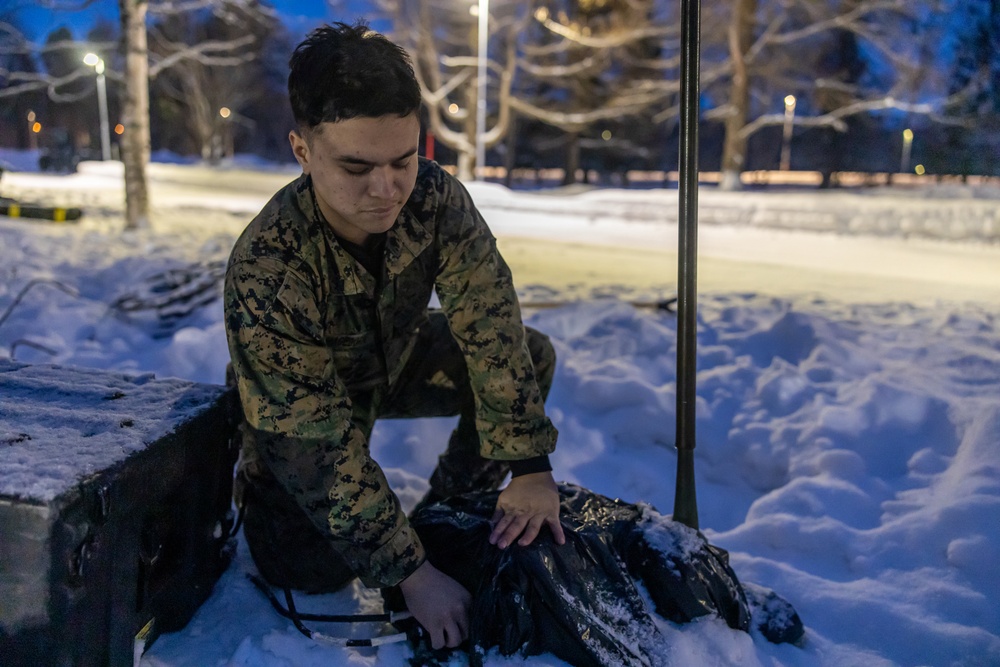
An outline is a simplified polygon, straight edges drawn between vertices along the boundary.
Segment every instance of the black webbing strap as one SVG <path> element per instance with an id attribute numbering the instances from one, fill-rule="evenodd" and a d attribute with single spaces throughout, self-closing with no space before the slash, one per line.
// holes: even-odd
<path id="1" fill-rule="evenodd" d="M 412 618 L 409 612 L 391 612 L 379 614 L 363 614 L 341 615 L 302 613 L 296 609 L 291 589 L 283 589 L 287 607 L 283 606 L 266 582 L 259 577 L 248 573 L 247 577 L 268 599 L 274 609 L 282 616 L 289 619 L 302 634 L 315 641 L 331 645 L 345 647 L 370 647 L 390 643 L 404 641 L 410 638 L 408 632 L 377 636 L 372 638 L 348 638 L 332 637 L 306 627 L 302 621 L 345 623 L 362 623 L 367 622 L 392 624 Z"/>

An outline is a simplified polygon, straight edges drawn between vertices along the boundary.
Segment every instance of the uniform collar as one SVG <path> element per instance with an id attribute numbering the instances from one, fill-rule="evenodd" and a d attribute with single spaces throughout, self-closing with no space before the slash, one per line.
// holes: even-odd
<path id="1" fill-rule="evenodd" d="M 400 212 L 394 225 L 387 233 L 385 248 L 385 266 L 390 278 L 400 274 L 433 242 L 433 235 L 421 221 L 412 213 L 409 200 Z M 361 273 L 356 270 L 356 262 L 342 246 L 337 239 L 332 229 L 320 212 L 313 188 L 311 176 L 303 174 L 295 185 L 295 192 L 298 206 L 311 224 L 321 228 L 323 237 L 328 239 L 338 271 L 342 280 L 345 294 L 356 294 L 370 291 Z"/>
<path id="2" fill-rule="evenodd" d="M 433 236 L 411 211 L 408 202 L 401 211 L 396 222 L 389 231 L 386 242 L 385 259 L 386 268 L 390 277 L 401 274 L 406 267 L 432 243 Z"/>

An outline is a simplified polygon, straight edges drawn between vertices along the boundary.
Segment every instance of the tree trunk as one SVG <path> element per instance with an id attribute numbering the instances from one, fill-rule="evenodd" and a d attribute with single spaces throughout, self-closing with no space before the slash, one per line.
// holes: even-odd
<path id="1" fill-rule="evenodd" d="M 509 127 L 509 131 L 505 138 L 506 150 L 504 156 L 504 164 L 505 170 L 504 183 L 506 187 L 511 188 L 513 183 L 513 172 L 517 163 L 517 134 L 518 118 L 516 112 L 512 112 Z"/>
<path id="2" fill-rule="evenodd" d="M 475 113 L 477 101 L 477 91 L 475 87 L 469 85 L 464 92 L 465 105 L 468 112 L 463 122 L 463 128 L 465 140 L 455 147 L 457 154 L 457 176 L 460 180 L 467 181 L 475 180 L 477 167 L 476 160 L 476 118 Z"/>
<path id="3" fill-rule="evenodd" d="M 149 227 L 149 191 L 146 169 L 150 156 L 150 143 L 147 34 L 146 30 L 147 0 L 119 0 L 119 6 L 126 53 L 125 70 L 125 102 L 123 111 L 125 131 L 122 138 L 122 157 L 124 165 L 125 191 L 125 228 L 130 230 Z"/>
<path id="4" fill-rule="evenodd" d="M 747 138 L 741 135 L 741 130 L 746 126 L 749 115 L 749 103 L 750 79 L 745 56 L 753 38 L 757 5 L 757 0 L 736 0 L 728 32 L 728 38 L 730 57 L 733 64 L 733 74 L 729 98 L 730 110 L 725 119 L 725 134 L 722 163 L 723 178 L 720 187 L 726 190 L 736 190 L 741 188 L 740 174 L 745 168 L 747 145 Z"/>
<path id="5" fill-rule="evenodd" d="M 579 132 L 572 132 L 567 134 L 565 165 L 565 170 L 562 185 L 566 186 L 575 184 L 577 181 L 577 172 L 580 168 L 580 153 Z"/>

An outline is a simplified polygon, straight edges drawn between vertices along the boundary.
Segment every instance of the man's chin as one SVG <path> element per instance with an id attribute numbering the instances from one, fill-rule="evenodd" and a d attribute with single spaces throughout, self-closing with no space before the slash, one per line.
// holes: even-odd
<path id="1" fill-rule="evenodd" d="M 370 228 L 372 233 L 379 233 L 387 231 L 394 225 L 401 209 L 395 207 L 385 210 L 379 210 L 366 212 L 365 216 L 369 224 L 365 226 Z"/>

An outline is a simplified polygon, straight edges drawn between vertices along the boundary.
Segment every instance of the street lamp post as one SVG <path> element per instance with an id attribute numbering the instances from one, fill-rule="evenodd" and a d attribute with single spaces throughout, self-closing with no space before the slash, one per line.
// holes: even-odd
<path id="1" fill-rule="evenodd" d="M 913 137 L 913 133 L 910 128 L 906 128 L 903 132 L 903 146 L 902 151 L 900 173 L 906 173 L 909 169 L 909 164 L 911 156 L 911 152 Z"/>
<path id="2" fill-rule="evenodd" d="M 98 97 L 101 131 L 102 160 L 107 161 L 111 159 L 110 142 L 110 135 L 105 74 L 105 65 L 103 59 L 92 53 L 87 53 L 83 60 L 86 65 L 94 67 L 97 77 Z"/>
<path id="3" fill-rule="evenodd" d="M 783 141 L 780 162 L 780 169 L 787 172 L 790 168 L 791 140 L 793 127 L 796 99 L 794 95 L 787 95 L 784 99 L 785 110 L 784 119 Z"/>
<path id="4" fill-rule="evenodd" d="M 488 24 L 489 0 L 478 0 L 478 36 L 477 59 L 478 70 L 477 85 L 476 132 L 476 159 L 475 176 L 477 180 L 484 178 L 485 158 L 485 146 L 484 137 L 486 130 L 487 100 Z"/>
<path id="5" fill-rule="evenodd" d="M 39 125 L 36 120 L 36 114 L 33 110 L 29 110 L 27 116 L 29 132 L 28 134 L 29 138 L 29 145 L 30 149 L 34 150 L 38 148 L 38 144 L 37 135 L 38 131 L 35 127 Z"/>

